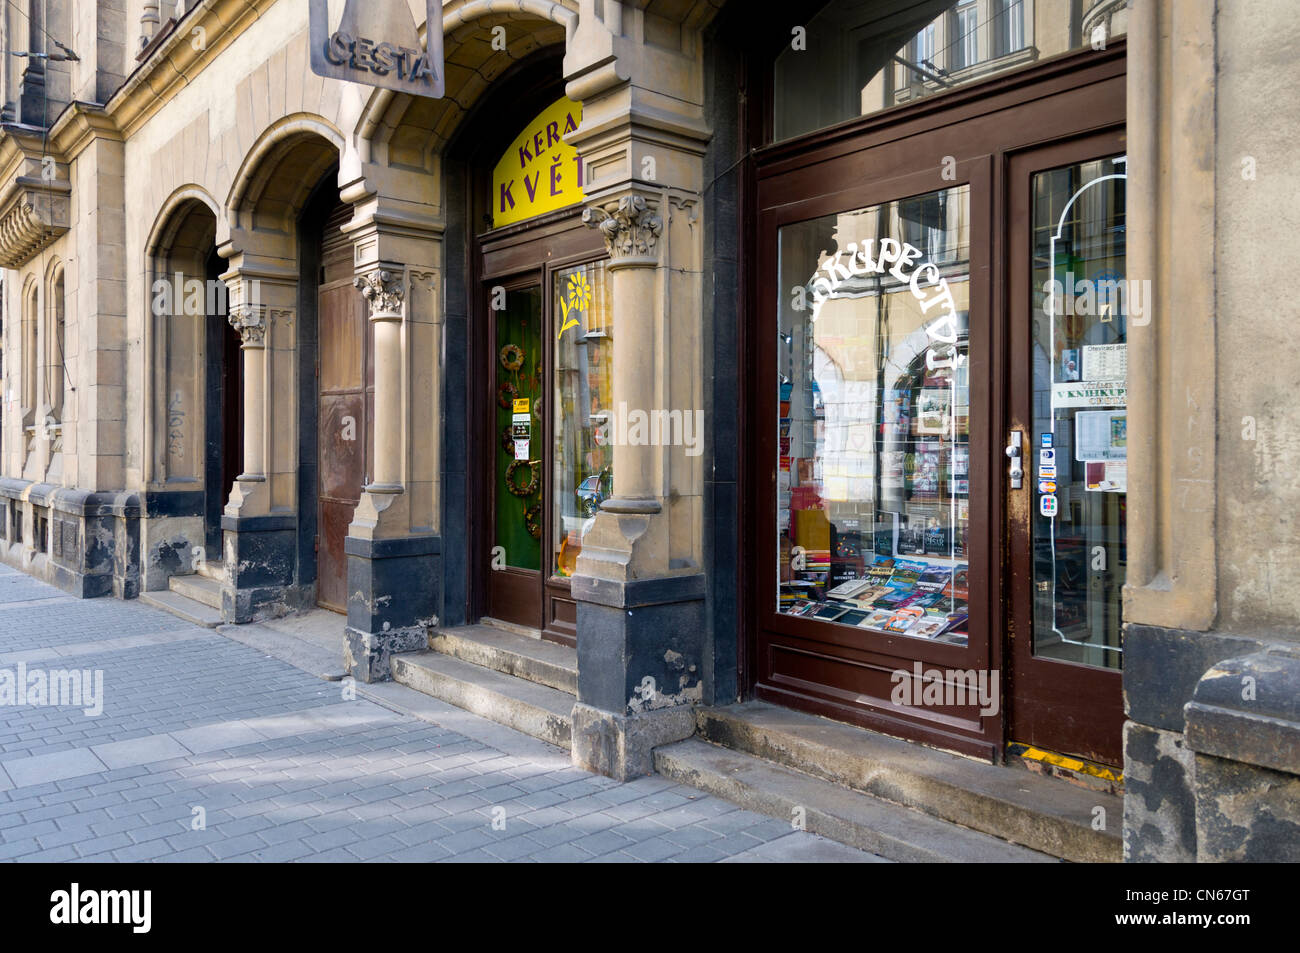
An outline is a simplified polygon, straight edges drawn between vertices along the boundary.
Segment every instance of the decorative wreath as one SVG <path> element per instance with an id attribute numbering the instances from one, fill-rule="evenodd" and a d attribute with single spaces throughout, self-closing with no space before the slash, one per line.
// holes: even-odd
<path id="1" fill-rule="evenodd" d="M 525 524 L 528 531 L 531 536 L 536 539 L 540 539 L 541 533 L 540 519 L 541 517 L 541 501 L 534 503 L 527 508 L 524 515 Z"/>
<path id="2" fill-rule="evenodd" d="M 521 498 L 529 497 L 538 490 L 540 477 L 540 467 L 533 461 L 516 460 L 511 462 L 507 469 L 505 476 L 506 488 L 511 494 Z M 530 468 L 530 480 L 526 486 L 522 487 L 517 484 L 514 478 L 516 470 L 523 465 Z"/>
<path id="3" fill-rule="evenodd" d="M 512 382 L 506 381 L 499 385 L 497 391 L 497 399 L 499 407 L 503 409 L 511 409 L 513 406 L 513 401 L 518 395 L 518 389 Z"/>
<path id="4" fill-rule="evenodd" d="M 504 452 L 513 453 L 514 449 L 513 424 L 506 424 L 501 433 L 501 444 Z"/>
<path id="5" fill-rule="evenodd" d="M 540 396 L 531 402 L 531 414 L 540 424 L 542 417 L 542 399 Z"/>
<path id="6" fill-rule="evenodd" d="M 525 353 L 518 345 L 512 344 L 507 344 L 499 351 L 499 360 L 503 367 L 508 371 L 517 371 L 523 366 L 525 359 Z"/>

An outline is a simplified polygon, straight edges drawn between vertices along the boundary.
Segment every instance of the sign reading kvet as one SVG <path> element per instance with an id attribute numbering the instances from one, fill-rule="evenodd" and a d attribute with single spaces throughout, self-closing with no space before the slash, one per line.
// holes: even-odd
<path id="1" fill-rule="evenodd" d="M 421 43 L 417 25 L 406 0 L 310 0 L 310 59 L 312 71 L 321 76 L 384 88 L 415 95 L 439 98 L 445 93 L 441 0 L 426 0 L 427 48 Z"/>
<path id="2" fill-rule="evenodd" d="M 575 148 L 565 141 L 564 136 L 578 129 L 582 118 L 582 104 L 562 97 L 546 109 L 527 125 L 506 150 L 493 171 L 493 227 L 499 227 L 570 206 L 583 200 L 584 171 L 582 160 Z"/>

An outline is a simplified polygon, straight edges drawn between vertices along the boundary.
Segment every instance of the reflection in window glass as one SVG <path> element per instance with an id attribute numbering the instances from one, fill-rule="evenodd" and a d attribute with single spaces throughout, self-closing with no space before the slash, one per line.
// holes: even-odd
<path id="1" fill-rule="evenodd" d="M 969 423 L 969 188 L 962 187 L 782 227 L 779 234 L 779 287 L 795 291 L 781 297 L 778 352 L 779 430 L 777 497 L 779 611 L 844 626 L 964 645 L 968 642 L 967 575 L 970 480 Z"/>
<path id="2" fill-rule="evenodd" d="M 1049 57 L 1092 46 L 1097 48 L 1127 32 L 1127 4 L 1121 0 L 928 0 L 917 3 L 884 5 L 875 0 L 833 0 L 807 24 L 806 49 L 785 48 L 774 64 L 774 134 L 778 141 L 963 86 Z"/>
<path id="3" fill-rule="evenodd" d="M 606 437 L 612 400 L 613 314 L 605 261 L 570 268 L 554 273 L 552 305 L 556 329 L 554 397 L 555 401 L 552 521 L 555 576 L 573 576 L 583 534 L 603 500 L 611 493 L 613 451 Z"/>
<path id="4" fill-rule="evenodd" d="M 1126 408 L 1127 361 L 1126 324 L 1128 315 L 1146 307 L 1140 284 L 1125 278 L 1125 161 L 1121 158 L 1084 163 L 1037 174 L 1033 180 L 1033 280 L 1034 442 L 1029 463 L 1034 491 L 1034 655 L 1116 669 L 1121 667 L 1121 597 L 1126 561 L 1127 419 Z"/>

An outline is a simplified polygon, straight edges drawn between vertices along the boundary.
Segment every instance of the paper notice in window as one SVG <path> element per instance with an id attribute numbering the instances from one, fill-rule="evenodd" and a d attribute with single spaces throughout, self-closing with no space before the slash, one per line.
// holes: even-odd
<path id="1" fill-rule="evenodd" d="M 1080 411 L 1076 413 L 1075 460 L 1082 462 L 1105 462 L 1126 461 L 1127 453 L 1126 410 L 1108 410 L 1104 411 Z"/>
<path id="2" fill-rule="evenodd" d="M 1082 380 L 1087 381 L 1124 381 L 1127 376 L 1127 349 L 1125 344 L 1085 346 L 1082 349 Z"/>

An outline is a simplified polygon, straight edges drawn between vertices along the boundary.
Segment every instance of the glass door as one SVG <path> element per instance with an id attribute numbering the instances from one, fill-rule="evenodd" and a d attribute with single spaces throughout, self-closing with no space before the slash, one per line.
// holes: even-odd
<path id="1" fill-rule="evenodd" d="M 1122 137 L 1115 133 L 1021 155 L 1011 162 L 1012 230 L 1010 280 L 1013 362 L 1012 424 L 1008 433 L 1009 468 L 1020 467 L 1021 480 L 1009 479 L 1010 549 L 1020 584 L 1013 589 L 1012 686 L 1008 740 L 1110 764 L 1122 763 L 1122 595 L 1126 557 L 1127 425 L 1127 335 L 1130 322 L 1140 327 L 1147 309 L 1142 282 L 1131 280 L 1125 269 L 1127 180 Z"/>

